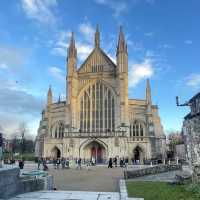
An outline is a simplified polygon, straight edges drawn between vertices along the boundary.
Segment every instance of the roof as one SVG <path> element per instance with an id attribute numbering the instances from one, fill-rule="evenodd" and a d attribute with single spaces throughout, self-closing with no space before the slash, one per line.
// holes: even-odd
<path id="1" fill-rule="evenodd" d="M 200 113 L 198 113 L 192 114 L 191 113 L 187 114 L 184 118 L 186 120 L 191 119 L 196 117 L 200 117 Z"/>
<path id="2" fill-rule="evenodd" d="M 194 101 L 196 98 L 200 98 L 200 92 L 198 93 L 192 97 L 189 101 L 190 102 Z"/>
<path id="3" fill-rule="evenodd" d="M 107 55 L 100 47 L 97 47 L 92 50 L 92 51 L 82 64 L 79 68 L 78 71 L 79 72 L 83 69 L 86 64 L 92 57 L 95 53 L 99 53 L 103 56 L 107 63 L 109 63 L 109 65 L 114 67 L 114 68 L 118 67 L 116 65 Z"/>

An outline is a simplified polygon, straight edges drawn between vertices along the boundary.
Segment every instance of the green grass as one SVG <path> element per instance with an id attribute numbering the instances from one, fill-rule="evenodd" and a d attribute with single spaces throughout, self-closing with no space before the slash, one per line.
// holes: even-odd
<path id="1" fill-rule="evenodd" d="M 187 191 L 186 190 L 184 185 L 170 185 L 169 183 L 159 182 L 137 182 L 127 181 L 126 183 L 129 196 L 130 197 L 137 197 L 144 198 L 144 200 L 199 200 L 199 199 L 193 192 Z"/>

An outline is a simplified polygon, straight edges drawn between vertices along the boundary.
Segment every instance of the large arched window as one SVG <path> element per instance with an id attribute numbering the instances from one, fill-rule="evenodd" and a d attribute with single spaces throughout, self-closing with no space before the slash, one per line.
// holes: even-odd
<path id="1" fill-rule="evenodd" d="M 55 138 L 63 138 L 64 136 L 64 123 L 60 121 L 56 122 L 52 127 L 52 137 Z"/>
<path id="2" fill-rule="evenodd" d="M 145 130 L 144 123 L 143 123 L 139 121 L 135 120 L 130 126 L 130 137 L 137 138 L 143 140 L 142 136 L 143 137 L 145 133 L 144 132 Z"/>
<path id="3" fill-rule="evenodd" d="M 114 131 L 115 127 L 115 101 L 114 96 L 111 90 L 104 84 L 100 81 L 97 81 L 95 84 L 91 85 L 85 90 L 80 98 L 80 131 L 83 132 L 107 132 Z"/>

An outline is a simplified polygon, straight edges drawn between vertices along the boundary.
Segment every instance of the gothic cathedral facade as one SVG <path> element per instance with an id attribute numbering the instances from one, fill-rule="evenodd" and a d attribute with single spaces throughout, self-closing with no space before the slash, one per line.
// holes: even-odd
<path id="1" fill-rule="evenodd" d="M 146 99 L 128 99 L 128 54 L 126 41 L 121 27 L 120 30 L 116 53 L 116 64 L 111 60 L 101 48 L 100 43 L 100 33 L 97 26 L 94 42 L 94 48 L 90 54 L 78 69 L 77 66 L 77 52 L 73 32 L 71 37 L 68 49 L 67 62 L 67 68 L 66 89 L 67 97 L 65 101 L 53 102 L 53 96 L 51 86 L 48 91 L 47 103 L 46 107 L 43 111 L 36 139 L 35 156 L 51 158 L 55 157 L 76 158 L 80 157 L 85 160 L 95 159 L 97 163 L 102 163 L 112 157 L 128 157 L 129 159 L 140 160 L 141 164 L 145 160 L 165 156 L 165 138 L 158 111 L 158 107 L 152 104 L 151 95 L 151 90 L 149 80 L 147 80 L 146 89 Z"/>

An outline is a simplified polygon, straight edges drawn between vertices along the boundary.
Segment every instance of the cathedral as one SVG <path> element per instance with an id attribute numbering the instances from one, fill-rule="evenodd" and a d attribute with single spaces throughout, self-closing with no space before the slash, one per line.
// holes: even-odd
<path id="1" fill-rule="evenodd" d="M 158 111 L 157 105 L 152 104 L 150 83 L 147 79 L 146 86 L 146 99 L 128 99 L 128 54 L 127 45 L 123 31 L 121 27 L 120 28 L 116 52 L 116 63 L 113 62 L 101 47 L 100 40 L 100 33 L 97 25 L 94 37 L 94 47 L 92 51 L 83 63 L 78 68 L 77 63 L 77 51 L 74 36 L 72 32 L 67 54 L 66 98 L 63 102 L 60 98 L 57 102 L 53 102 L 53 93 L 50 86 L 47 97 L 47 105 L 43 111 L 38 130 L 38 134 L 36 140 L 35 152 L 37 157 L 54 158 L 62 157 L 71 159 L 80 158 L 87 160 L 95 159 L 96 163 L 105 163 L 108 159 L 113 157 L 134 159 L 142 163 L 146 160 L 158 158 L 163 158 L 165 155 L 165 138 Z"/>

